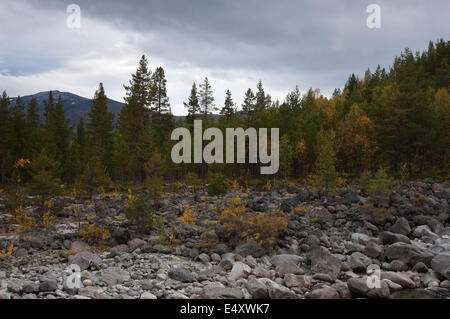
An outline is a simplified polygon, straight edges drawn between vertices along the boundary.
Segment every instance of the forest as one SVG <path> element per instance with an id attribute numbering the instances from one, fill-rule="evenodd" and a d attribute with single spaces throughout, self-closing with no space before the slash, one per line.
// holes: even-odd
<path id="1" fill-rule="evenodd" d="M 50 93 L 46 101 L 44 114 L 40 116 L 35 99 L 25 106 L 19 96 L 13 106 L 6 92 L 0 97 L 0 184 L 4 187 L 13 187 L 19 183 L 26 186 L 27 191 L 38 194 L 58 192 L 62 185 L 73 185 L 91 193 L 131 185 L 146 185 L 152 187 L 159 183 L 182 181 L 192 183 L 218 176 L 233 178 L 243 183 L 260 179 L 294 180 L 306 182 L 316 181 L 329 185 L 381 170 L 392 176 L 406 178 L 432 177 L 446 179 L 450 177 L 450 42 L 442 39 L 430 43 L 426 51 L 414 53 L 406 48 L 387 70 L 379 66 L 374 70 L 367 70 L 362 78 L 351 73 L 343 89 L 336 89 L 330 98 L 323 96 L 318 88 L 302 93 L 297 86 L 281 101 L 272 99 L 260 80 L 254 89 L 248 87 L 242 105 L 235 104 L 231 91 L 226 91 L 226 100 L 222 103 L 215 101 L 212 85 L 206 77 L 202 83 L 194 83 L 184 104 L 189 115 L 177 122 L 171 113 L 164 69 L 160 66 L 151 71 L 147 58 L 142 56 L 137 69 L 125 87 L 125 105 L 117 118 L 108 109 L 105 90 L 101 82 L 95 93 L 87 122 L 70 123 L 65 116 L 63 103 Z M 280 128 L 280 169 L 275 176 L 260 176 L 258 164 L 174 164 L 169 156 L 174 142 L 169 137 L 175 127 L 185 127 L 192 131 L 195 119 L 203 120 L 203 129 L 214 126 L 225 132 L 225 128 Z"/>

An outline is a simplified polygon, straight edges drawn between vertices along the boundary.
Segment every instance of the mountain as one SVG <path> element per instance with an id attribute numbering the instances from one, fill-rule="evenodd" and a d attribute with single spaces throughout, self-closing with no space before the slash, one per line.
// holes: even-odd
<path id="1" fill-rule="evenodd" d="M 85 124 L 87 121 L 88 113 L 92 105 L 92 99 L 86 98 L 72 93 L 56 91 L 52 91 L 54 97 L 55 103 L 61 95 L 66 116 L 69 119 L 72 126 L 76 126 L 79 122 L 80 118 L 84 118 Z M 25 104 L 25 107 L 28 107 L 28 103 L 34 98 L 37 100 L 39 111 L 42 117 L 45 107 L 44 100 L 47 100 L 50 91 L 46 91 L 31 95 L 21 97 Z M 117 120 L 120 110 L 125 104 L 111 99 L 107 99 L 108 106 L 109 110 L 115 113 L 115 119 Z M 11 97 L 11 105 L 15 104 L 16 97 Z"/>
<path id="2" fill-rule="evenodd" d="M 79 122 L 80 118 L 83 118 L 86 124 L 88 121 L 88 113 L 92 105 L 92 99 L 87 98 L 68 92 L 61 92 L 57 90 L 52 91 L 55 102 L 55 104 L 61 94 L 66 118 L 70 120 L 70 124 L 75 127 Z M 25 104 L 25 108 L 27 108 L 30 101 L 35 98 L 37 102 L 40 114 L 42 117 L 45 108 L 44 101 L 48 99 L 49 93 L 51 91 L 46 91 L 30 95 L 21 97 Z M 121 109 L 125 104 L 111 99 L 107 99 L 108 106 L 108 110 L 115 113 L 115 121 L 117 120 Z M 174 115 L 174 120 L 177 122 L 184 120 L 185 116 L 180 116 Z M 14 105 L 17 97 L 10 97 L 11 105 Z M 211 114 L 217 121 L 220 117 L 220 115 L 216 114 Z"/>

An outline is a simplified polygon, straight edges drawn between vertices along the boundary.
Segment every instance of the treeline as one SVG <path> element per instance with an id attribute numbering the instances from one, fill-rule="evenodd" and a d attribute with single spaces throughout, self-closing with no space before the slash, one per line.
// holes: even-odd
<path id="1" fill-rule="evenodd" d="M 223 106 L 219 108 L 215 103 L 211 84 L 207 77 L 199 86 L 195 82 L 185 105 L 189 114 L 182 123 L 176 123 L 171 113 L 164 71 L 160 66 L 151 72 L 145 55 L 141 58 L 138 69 L 126 86 L 125 105 L 116 120 L 108 108 L 105 91 L 101 82 L 95 94 L 87 123 L 82 120 L 74 127 L 66 120 L 61 99 L 55 100 L 51 92 L 46 102 L 43 117 L 39 114 L 36 100 L 32 100 L 26 107 L 19 96 L 13 106 L 5 91 L 0 99 L 0 180 L 2 184 L 15 183 L 19 174 L 21 180 L 32 184 L 50 180 L 55 182 L 84 184 L 88 188 L 115 183 L 154 181 L 161 177 L 175 181 L 195 173 L 202 178 L 211 173 L 221 173 L 231 177 L 258 177 L 260 165 L 238 164 L 194 164 L 174 165 L 170 158 L 170 150 L 175 141 L 170 140 L 171 130 L 181 125 L 192 129 L 194 119 L 203 119 L 203 130 L 212 125 L 224 129 L 228 127 L 280 128 L 280 163 L 279 178 L 303 178 L 323 171 L 352 176 L 384 167 L 391 173 L 414 176 L 448 176 L 450 164 L 450 42 L 442 40 L 430 43 L 427 51 L 413 54 L 408 48 L 396 59 L 388 71 L 379 67 L 374 72 L 367 70 L 363 79 L 351 74 L 343 90 L 336 89 L 331 98 L 324 97 L 319 90 L 310 90 L 302 95 L 297 86 L 282 102 L 274 101 L 259 81 L 254 92 L 250 87 L 240 108 L 233 100 L 231 92 L 227 91 Z M 30 164 L 25 163 L 18 174 L 18 159 L 30 159 Z M 220 117 L 211 116 L 220 111 Z"/>

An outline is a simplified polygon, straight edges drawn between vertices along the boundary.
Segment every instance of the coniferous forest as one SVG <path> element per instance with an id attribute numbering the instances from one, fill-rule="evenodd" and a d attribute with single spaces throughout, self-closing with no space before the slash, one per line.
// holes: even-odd
<path id="1" fill-rule="evenodd" d="M 17 180 L 15 165 L 20 158 L 30 161 L 21 174 L 22 182 L 39 191 L 42 180 L 63 184 L 91 188 L 142 183 L 154 174 L 167 181 L 182 180 L 194 174 L 203 179 L 212 174 L 220 173 L 232 177 L 259 178 L 259 171 L 250 164 L 216 165 L 193 164 L 175 165 L 170 161 L 170 150 L 173 144 L 169 135 L 175 127 L 183 126 L 192 129 L 194 119 L 203 119 L 203 128 L 214 126 L 224 129 L 228 127 L 280 128 L 280 167 L 276 179 L 312 180 L 322 170 L 333 170 L 337 178 L 350 178 L 382 168 L 392 176 L 448 178 L 450 166 L 450 43 L 442 39 L 431 43 L 425 51 L 414 53 L 407 49 L 395 58 L 388 70 L 379 67 L 375 70 L 367 70 L 362 78 L 351 73 L 343 89 L 336 89 L 330 98 L 324 97 L 317 88 L 302 92 L 296 86 L 283 101 L 273 100 L 261 81 L 253 88 L 248 88 L 242 105 L 237 105 L 233 100 L 232 92 L 227 91 L 225 101 L 215 101 L 212 85 L 207 78 L 201 83 L 194 83 L 185 103 L 188 115 L 177 123 L 171 114 L 164 70 L 161 66 L 152 70 L 147 58 L 143 56 L 135 73 L 126 86 L 125 105 L 116 119 L 108 109 L 105 90 L 101 82 L 94 95 L 87 122 L 71 123 L 65 117 L 62 101 L 54 98 L 50 92 L 46 101 L 44 114 L 40 116 L 33 99 L 26 106 L 19 97 L 12 106 L 6 91 L 2 94 L 0 106 L 0 128 L 3 139 L 0 155 L 1 185 L 12 185 Z"/>

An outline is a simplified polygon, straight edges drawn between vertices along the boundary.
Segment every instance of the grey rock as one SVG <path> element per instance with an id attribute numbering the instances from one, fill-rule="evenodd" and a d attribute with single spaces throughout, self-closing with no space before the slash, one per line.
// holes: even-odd
<path id="1" fill-rule="evenodd" d="M 169 278 L 179 281 L 184 282 L 192 282 L 196 281 L 190 270 L 184 268 L 178 267 L 177 268 L 173 268 L 169 270 L 168 274 Z"/>
<path id="2" fill-rule="evenodd" d="M 99 280 L 105 283 L 109 286 L 113 286 L 115 285 L 122 284 L 127 281 L 130 280 L 130 276 L 129 272 L 126 271 L 117 267 L 112 267 L 107 269 L 100 275 Z"/>
<path id="3" fill-rule="evenodd" d="M 230 280 L 236 281 L 237 280 L 241 278 L 245 277 L 251 272 L 251 268 L 247 265 L 245 263 L 239 262 L 235 262 L 232 268 L 231 272 L 229 276 Z"/>
<path id="4" fill-rule="evenodd" d="M 286 287 L 283 286 L 267 278 L 262 278 L 258 280 L 265 284 L 268 290 L 270 300 L 271 299 L 296 299 L 298 298 L 296 294 Z"/>
<path id="5" fill-rule="evenodd" d="M 389 229 L 391 232 L 407 236 L 411 231 L 411 229 L 408 220 L 404 217 L 400 217 L 390 229 Z"/>
<path id="6" fill-rule="evenodd" d="M 409 238 L 404 235 L 396 233 L 385 231 L 380 234 L 380 239 L 383 244 L 386 245 L 395 244 L 393 243 L 401 242 L 409 244 L 410 242 Z"/>
<path id="7" fill-rule="evenodd" d="M 73 256 L 69 256 L 69 264 L 75 264 L 79 266 L 81 270 L 85 270 L 89 268 L 90 267 L 99 268 L 102 262 L 101 258 L 97 255 L 89 252 L 83 251 Z"/>
<path id="8" fill-rule="evenodd" d="M 149 292 L 145 292 L 141 294 L 140 299 L 150 299 L 154 300 L 158 298 L 157 297 L 151 293 Z"/>
<path id="9" fill-rule="evenodd" d="M 40 283 L 39 288 L 40 291 L 42 292 L 55 291 L 57 288 L 57 282 L 55 279 L 51 279 L 49 278 Z"/>
<path id="10" fill-rule="evenodd" d="M 311 286 L 311 279 L 309 276 L 301 275 L 290 274 L 286 274 L 284 277 L 284 281 L 286 286 L 290 288 L 293 287 L 307 288 L 308 290 Z"/>
<path id="11" fill-rule="evenodd" d="M 338 292 L 335 288 L 330 287 L 326 286 L 328 287 L 324 287 L 312 290 L 307 296 L 308 299 L 340 299 L 340 296 Z"/>
<path id="12" fill-rule="evenodd" d="M 250 255 L 257 258 L 264 256 L 266 253 L 266 249 L 254 241 L 250 242 L 248 242 L 240 245 L 235 248 L 235 253 L 245 257 L 248 255 Z"/>
<path id="13" fill-rule="evenodd" d="M 264 299 L 268 297 L 268 289 L 266 285 L 262 282 L 259 280 L 255 278 L 250 278 L 247 283 L 246 287 L 253 299 Z"/>
<path id="14" fill-rule="evenodd" d="M 370 258 L 359 252 L 354 252 L 350 257 L 350 262 L 349 262 L 351 269 L 357 272 L 364 272 L 368 269 L 367 268 L 371 263 L 371 258 Z"/>
<path id="15" fill-rule="evenodd" d="M 398 259 L 402 261 L 411 266 L 414 266 L 416 263 L 421 262 L 428 266 L 431 262 L 431 259 L 435 256 L 430 252 L 417 246 L 410 244 L 402 243 L 398 242 L 400 243 L 395 243 L 391 245 L 384 248 L 384 254 L 387 258 L 391 260 Z"/>
<path id="16" fill-rule="evenodd" d="M 432 259 L 431 264 L 432 269 L 436 272 L 442 276 L 447 279 L 450 279 L 450 252 L 446 252 L 437 255 Z"/>
<path id="17" fill-rule="evenodd" d="M 200 298 L 205 299 L 243 299 L 244 296 L 241 289 L 237 288 L 228 288 L 211 285 L 206 285 L 202 290 L 200 294 Z"/>
<path id="18" fill-rule="evenodd" d="M 315 273 L 328 273 L 333 280 L 336 280 L 340 272 L 342 263 L 339 259 L 331 254 L 328 250 L 323 247 L 318 247 L 314 249 L 309 253 L 309 258 L 311 262 L 311 271 Z"/>
<path id="19" fill-rule="evenodd" d="M 380 280 L 380 288 L 370 288 L 367 284 L 367 276 L 362 278 L 351 278 L 347 281 L 347 285 L 349 289 L 352 294 L 358 297 L 373 298 L 373 299 L 388 298 L 390 294 L 389 285 L 384 281 Z"/>

